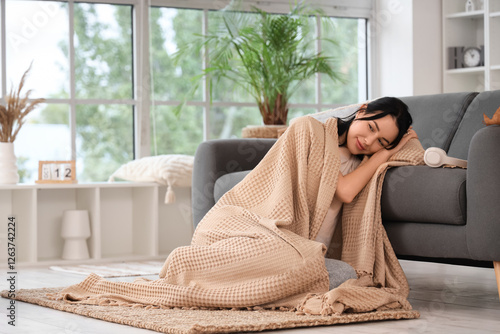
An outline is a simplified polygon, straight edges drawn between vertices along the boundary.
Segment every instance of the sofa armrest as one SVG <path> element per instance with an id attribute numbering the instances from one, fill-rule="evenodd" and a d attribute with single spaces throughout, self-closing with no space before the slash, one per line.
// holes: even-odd
<path id="1" fill-rule="evenodd" d="M 500 215 L 500 126 L 488 126 L 481 129 L 474 134 L 469 147 L 467 177 L 466 185 L 467 199 L 467 218 L 466 231 L 467 245 L 472 258 L 482 260 L 500 261 Z"/>
<path id="2" fill-rule="evenodd" d="M 192 190 L 192 201 L 193 223 L 195 228 L 200 221 L 211 208 L 215 205 L 214 192 L 214 185 L 216 180 L 226 174 L 239 171 L 252 170 L 262 159 L 276 141 L 276 139 L 250 139 L 225 139 L 211 140 L 201 143 L 196 151 L 193 169 Z"/>

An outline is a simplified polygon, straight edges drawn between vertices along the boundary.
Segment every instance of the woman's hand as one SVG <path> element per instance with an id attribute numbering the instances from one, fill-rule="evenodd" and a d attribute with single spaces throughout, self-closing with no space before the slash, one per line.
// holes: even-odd
<path id="1" fill-rule="evenodd" d="M 402 138 L 400 141 L 397 146 L 392 149 L 388 150 L 391 154 L 389 155 L 391 156 L 400 151 L 406 144 L 410 139 L 417 138 L 418 140 L 418 136 L 417 134 L 413 129 L 413 127 L 410 127 L 406 133 Z"/>

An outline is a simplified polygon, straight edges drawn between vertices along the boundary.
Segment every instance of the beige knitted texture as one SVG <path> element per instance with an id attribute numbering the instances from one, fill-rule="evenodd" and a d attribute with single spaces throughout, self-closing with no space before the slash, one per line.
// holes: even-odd
<path id="1" fill-rule="evenodd" d="M 328 288 L 328 276 L 323 261 L 324 245 L 308 239 L 314 239 L 333 197 L 340 163 L 338 149 L 336 121 L 332 120 L 327 125 L 305 116 L 302 120 L 295 122 L 275 144 L 258 166 L 236 187 L 224 195 L 200 223 L 193 237 L 191 246 L 177 248 L 170 254 L 160 273 L 160 279 L 150 282 L 130 283 L 110 282 L 93 275 L 80 284 L 65 289 L 60 296 L 69 301 L 98 304 L 108 303 L 195 307 L 250 307 L 257 306 L 294 308 L 309 293 L 325 293 Z"/>
<path id="2" fill-rule="evenodd" d="M 385 173 L 390 166 L 418 165 L 423 164 L 423 149 L 418 139 L 411 139 L 402 150 L 393 156 L 390 161 L 381 165 L 367 185 L 350 204 L 344 204 L 342 220 L 342 246 L 341 259 L 354 267 L 358 275 L 358 280 L 349 280 L 337 288 L 323 295 L 310 295 L 299 309 L 304 313 L 325 315 L 347 311 L 352 312 L 367 312 L 372 310 L 395 309 L 411 310 L 411 306 L 406 299 L 409 293 L 409 287 L 403 271 L 389 241 L 385 230 L 382 224 L 380 200 Z M 404 173 L 399 181 L 404 182 Z"/>
<path id="3" fill-rule="evenodd" d="M 354 266 L 361 278 L 328 292 L 328 278 L 323 257 L 326 251 L 323 245 L 314 240 L 334 196 L 340 164 L 338 148 L 336 119 L 330 119 L 324 124 L 309 117 L 303 117 L 293 123 L 254 170 L 240 183 L 224 195 L 202 220 L 195 231 L 191 246 L 177 248 L 171 253 L 161 271 L 159 279 L 154 281 L 110 282 L 92 274 L 83 282 L 65 289 L 55 297 L 71 302 L 88 304 L 145 305 L 176 307 L 240 308 L 261 306 L 266 308 L 283 307 L 293 309 L 298 306 L 300 313 L 323 314 L 339 313 L 344 310 L 363 312 L 377 309 L 398 308 L 411 309 L 407 301 L 408 286 L 404 274 L 395 257 L 380 220 L 380 190 L 385 168 L 380 168 L 378 173 L 343 215 L 347 222 L 343 226 L 343 259 Z M 413 164 L 419 148 L 412 147 L 399 154 L 404 161 L 389 164 Z"/>

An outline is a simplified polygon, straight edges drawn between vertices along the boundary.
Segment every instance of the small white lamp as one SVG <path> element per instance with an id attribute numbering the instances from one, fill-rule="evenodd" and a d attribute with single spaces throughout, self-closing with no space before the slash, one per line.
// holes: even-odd
<path id="1" fill-rule="evenodd" d="M 61 235 L 65 240 L 63 251 L 62 258 L 66 260 L 83 260 L 89 258 L 89 254 L 86 239 L 91 236 L 88 210 L 67 210 L 63 212 Z"/>

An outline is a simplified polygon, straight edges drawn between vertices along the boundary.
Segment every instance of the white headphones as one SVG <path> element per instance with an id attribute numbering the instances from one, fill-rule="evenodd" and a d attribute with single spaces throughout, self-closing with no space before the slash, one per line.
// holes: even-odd
<path id="1" fill-rule="evenodd" d="M 424 160 L 427 165 L 431 167 L 439 167 L 445 164 L 453 165 L 461 167 L 467 168 L 467 161 L 461 159 L 448 157 L 446 153 L 443 149 L 436 147 L 430 147 L 425 151 L 424 156 Z"/>

